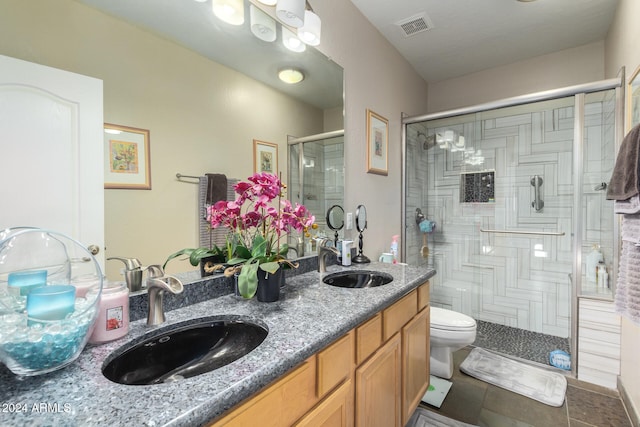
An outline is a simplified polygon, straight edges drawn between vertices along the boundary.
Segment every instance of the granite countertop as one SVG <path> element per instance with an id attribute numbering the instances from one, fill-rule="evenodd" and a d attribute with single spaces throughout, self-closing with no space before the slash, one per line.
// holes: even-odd
<path id="1" fill-rule="evenodd" d="M 353 328 L 388 306 L 435 274 L 434 270 L 422 267 L 373 263 L 362 268 L 390 273 L 395 279 L 390 284 L 375 288 L 347 289 L 330 286 L 321 282 L 321 273 L 309 272 L 288 278 L 277 303 L 261 303 L 254 299 L 245 300 L 232 294 L 218 297 L 166 312 L 167 322 L 157 327 L 147 327 L 145 319 L 132 322 L 127 336 L 119 340 L 98 346 L 87 346 L 78 359 L 66 368 L 41 376 L 18 378 L 0 364 L 0 425 L 5 426 L 42 425 L 85 426 L 192 426 L 201 425 L 217 417 L 287 372 Z M 208 373 L 170 383 L 147 386 L 132 386 L 113 383 L 102 375 L 101 370 L 104 360 L 117 348 L 161 328 L 167 329 L 193 319 L 204 317 L 244 318 L 266 326 L 270 332 L 263 343 L 252 352 L 228 365 Z M 330 266 L 328 273 L 345 269 L 357 269 L 361 266 L 348 267 Z"/>

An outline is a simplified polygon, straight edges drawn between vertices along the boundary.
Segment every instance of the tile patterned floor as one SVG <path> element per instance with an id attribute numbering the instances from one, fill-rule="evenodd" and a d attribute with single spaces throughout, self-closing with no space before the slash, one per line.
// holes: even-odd
<path id="1" fill-rule="evenodd" d="M 632 427 L 624 407 L 616 391 L 603 388 L 569 378 L 565 402 L 561 407 L 555 408 L 525 397 L 488 384 L 460 372 L 458 366 L 472 349 L 468 347 L 454 353 L 455 366 L 452 387 L 440 409 L 422 403 L 421 406 L 456 420 L 483 427 Z"/>
<path id="2" fill-rule="evenodd" d="M 571 354 L 569 339 L 528 331 L 521 329 L 477 320 L 477 332 L 474 346 L 479 347 L 543 364 L 549 365 L 549 353 L 554 350 L 559 349 Z"/>

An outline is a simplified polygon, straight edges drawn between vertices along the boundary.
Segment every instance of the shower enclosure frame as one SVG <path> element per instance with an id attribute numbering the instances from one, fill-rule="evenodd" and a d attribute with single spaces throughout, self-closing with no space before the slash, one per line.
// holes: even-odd
<path id="1" fill-rule="evenodd" d="M 573 156 L 574 169 L 573 173 L 574 189 L 582 188 L 583 178 L 583 150 L 584 102 L 585 94 L 615 89 L 615 150 L 617 155 L 624 135 L 625 83 L 625 70 L 622 66 L 616 78 L 528 94 L 446 111 L 415 116 L 402 116 L 402 153 L 401 212 L 401 229 L 403 246 L 402 261 L 406 259 L 407 225 L 406 199 L 407 195 L 407 126 L 416 123 L 482 112 L 491 110 L 568 97 L 574 97 L 574 133 Z M 582 209 L 574 209 L 573 217 L 574 229 L 572 233 L 574 252 L 571 277 L 571 324 L 570 328 L 572 356 L 571 373 L 573 377 L 577 377 L 578 357 L 578 300 L 582 283 L 582 251 L 576 249 L 582 246 Z M 620 243 L 619 236 L 619 220 L 614 220 L 613 237 L 615 260 L 618 260 Z M 582 206 L 582 191 L 574 191 L 574 206 Z M 612 284 L 617 277 L 617 261 L 613 265 Z M 583 298 L 602 299 L 595 296 L 586 296 Z"/>
<path id="2" fill-rule="evenodd" d="M 290 135 L 287 136 L 287 170 L 289 175 L 288 180 L 290 181 L 293 168 L 291 162 L 290 150 L 292 146 L 299 145 L 298 168 L 298 185 L 300 186 L 301 192 L 299 204 L 305 204 L 304 186 L 305 182 L 304 175 L 304 147 L 305 143 L 312 143 L 334 138 L 343 137 L 343 144 L 344 142 L 344 129 L 339 129 L 337 130 L 301 137 L 294 137 Z M 343 152 L 342 167 L 344 172 L 344 150 Z M 300 249 L 296 247 L 296 251 L 299 253 Z M 344 201 L 344 192 L 342 198 Z M 303 254 L 307 256 L 312 254 Z M 289 242 L 290 245 L 294 242 Z"/>

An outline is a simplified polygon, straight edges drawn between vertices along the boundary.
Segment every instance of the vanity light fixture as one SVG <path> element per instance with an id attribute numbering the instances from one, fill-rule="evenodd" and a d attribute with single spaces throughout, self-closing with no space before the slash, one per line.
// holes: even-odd
<path id="1" fill-rule="evenodd" d="M 278 74 L 279 79 L 285 83 L 290 84 L 295 84 L 301 82 L 304 78 L 304 74 L 300 70 L 293 68 L 286 68 L 279 71 Z"/>
<path id="2" fill-rule="evenodd" d="M 276 24 L 274 20 L 264 12 L 252 4 L 250 6 L 250 18 L 251 32 L 258 38 L 267 42 L 273 42 L 276 38 Z"/>
<path id="3" fill-rule="evenodd" d="M 321 21 L 318 15 L 311 10 L 305 10 L 304 15 L 304 22 L 303 26 L 298 29 L 298 36 L 303 42 L 312 46 L 317 46 L 320 44 L 321 32 Z"/>
<path id="4" fill-rule="evenodd" d="M 304 23 L 306 0 L 277 0 L 276 9 L 276 15 L 280 21 L 289 26 L 296 28 L 302 27 Z"/>
<path id="5" fill-rule="evenodd" d="M 232 25 L 242 25 L 244 22 L 244 0 L 212 0 L 213 13 L 220 19 L 225 22 Z"/>
<path id="6" fill-rule="evenodd" d="M 299 39 L 297 35 L 290 30 L 284 26 L 282 26 L 282 41 L 285 47 L 290 50 L 294 52 L 302 52 L 306 50 L 306 45 Z"/>

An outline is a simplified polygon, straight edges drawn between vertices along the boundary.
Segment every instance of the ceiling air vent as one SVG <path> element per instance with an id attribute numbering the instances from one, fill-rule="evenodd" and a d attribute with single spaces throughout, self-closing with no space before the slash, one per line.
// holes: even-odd
<path id="1" fill-rule="evenodd" d="M 433 25 L 429 19 L 425 14 L 421 14 L 403 20 L 396 23 L 402 30 L 405 37 L 413 36 L 419 33 L 427 31 L 433 28 Z"/>

